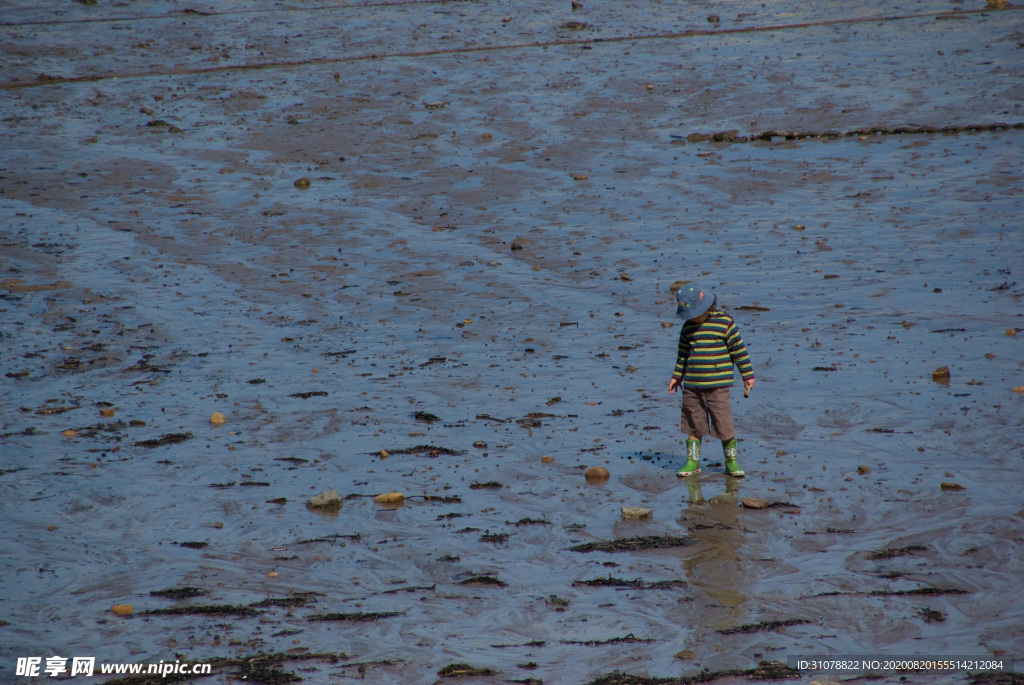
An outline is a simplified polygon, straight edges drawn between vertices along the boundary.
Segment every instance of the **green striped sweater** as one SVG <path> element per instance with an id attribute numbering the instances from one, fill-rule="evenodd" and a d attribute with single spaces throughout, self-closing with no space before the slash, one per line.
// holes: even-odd
<path id="1" fill-rule="evenodd" d="M 687 320 L 680 332 L 677 361 L 672 377 L 681 379 L 684 387 L 695 389 L 705 389 L 731 386 L 733 382 L 733 364 L 737 367 L 743 379 L 753 378 L 754 374 L 746 348 L 733 318 L 721 311 L 711 310 L 707 319 L 701 325 Z"/>

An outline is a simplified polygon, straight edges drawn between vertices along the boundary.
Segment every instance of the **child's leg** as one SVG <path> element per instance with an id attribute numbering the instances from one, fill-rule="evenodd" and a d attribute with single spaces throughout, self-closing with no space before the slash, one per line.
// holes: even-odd
<path id="1" fill-rule="evenodd" d="M 688 437 L 686 441 L 686 462 L 682 468 L 678 470 L 677 475 L 683 478 L 701 473 L 699 464 L 701 437 L 708 432 L 709 421 L 706 409 L 701 400 L 700 394 L 692 389 L 684 388 L 683 393 L 681 426 L 682 430 Z"/>
<path id="2" fill-rule="evenodd" d="M 739 466 L 737 460 L 737 442 L 735 438 L 735 430 L 731 414 L 731 404 L 729 388 L 721 388 L 709 392 L 707 405 L 712 424 L 712 434 L 721 440 L 725 462 L 725 469 L 727 474 L 734 477 L 742 477 L 746 474 Z"/>

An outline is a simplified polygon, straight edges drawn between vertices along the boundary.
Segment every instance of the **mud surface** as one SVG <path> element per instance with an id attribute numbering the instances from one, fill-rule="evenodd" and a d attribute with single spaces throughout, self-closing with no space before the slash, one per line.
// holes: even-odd
<path id="1" fill-rule="evenodd" d="M 17 656 L 91 656 L 108 663 L 221 660 L 210 681 L 326 682 L 688 682 L 808 679 L 785 668 L 790 655 L 1023 656 L 1022 465 L 1024 387 L 1024 129 L 1024 10 L 975 2 L 593 2 L 394 2 L 390 3 L 5 2 L 0 17 L 0 488 L 0 680 L 12 681 Z M 704 473 L 683 483 L 677 396 L 666 393 L 678 335 L 670 284 L 699 276 L 740 324 L 758 379 L 751 397 L 732 396 L 745 480 L 725 482 L 717 446 L 705 441 Z M 335 511 L 306 508 L 309 497 L 333 488 L 345 498 Z M 935 682 L 932 674 L 903 673 L 873 682 Z M 622 506 L 651 507 L 652 518 L 621 520 Z M 778 132 L 843 132 L 817 138 L 758 137 Z M 756 510 L 739 504 L 746 496 L 785 505 Z M 610 479 L 587 482 L 590 466 L 607 467 Z M 373 496 L 403 492 L 402 504 L 375 503 Z"/>

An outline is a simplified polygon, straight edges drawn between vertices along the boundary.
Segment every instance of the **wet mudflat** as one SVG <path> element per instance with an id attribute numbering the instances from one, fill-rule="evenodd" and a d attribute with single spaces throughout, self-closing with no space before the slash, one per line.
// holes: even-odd
<path id="1" fill-rule="evenodd" d="M 285 3 L 99 3 L 6 3 L 0 52 L 0 478 L 5 524 L 0 531 L 0 675 L 11 681 L 18 656 L 95 656 L 99 662 L 199 661 L 218 666 L 207 682 L 290 682 L 525 682 L 590 683 L 811 680 L 784 667 L 791 655 L 1023 656 L 1021 498 L 1024 409 L 1024 165 L 1023 11 L 970 2 L 692 3 L 366 3 L 340 7 Z M 716 446 L 706 441 L 700 478 L 679 481 L 678 397 L 666 394 L 677 341 L 670 284 L 699 276 L 740 324 L 759 381 L 750 399 L 733 396 L 745 480 L 725 479 Z M 905 672 L 875 682 L 936 682 L 933 674 Z M 307 508 L 309 498 L 334 489 L 335 506 Z M 650 507 L 653 515 L 624 520 L 621 507 Z"/>

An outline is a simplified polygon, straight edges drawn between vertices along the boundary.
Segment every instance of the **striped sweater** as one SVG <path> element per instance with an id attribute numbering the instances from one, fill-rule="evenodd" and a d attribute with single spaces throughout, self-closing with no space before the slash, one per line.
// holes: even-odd
<path id="1" fill-rule="evenodd" d="M 721 311 L 713 309 L 701 325 L 687 320 L 680 332 L 677 361 L 672 377 L 682 380 L 683 388 L 704 389 L 732 386 L 733 382 L 733 364 L 737 367 L 744 380 L 754 376 L 746 348 L 733 318 Z"/>

